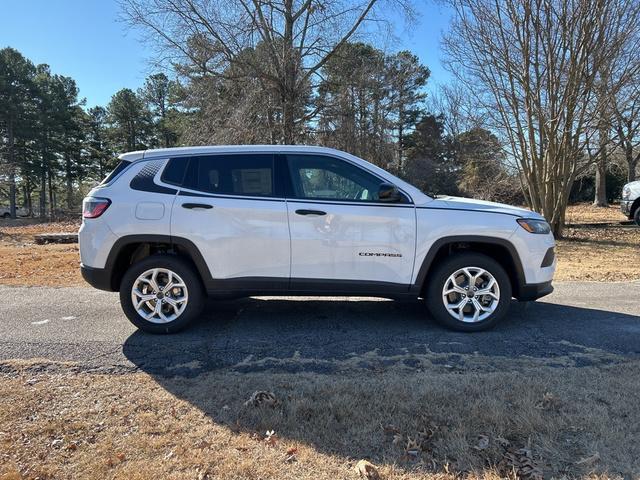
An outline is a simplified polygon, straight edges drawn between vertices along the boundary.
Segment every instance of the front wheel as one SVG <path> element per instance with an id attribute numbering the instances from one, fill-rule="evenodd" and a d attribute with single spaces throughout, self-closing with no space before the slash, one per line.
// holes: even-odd
<path id="1" fill-rule="evenodd" d="M 468 332 L 485 330 L 491 328 L 505 316 L 508 310 L 512 294 L 511 282 L 503 267 L 491 257 L 481 254 L 470 252 L 454 254 L 442 261 L 428 278 L 425 299 L 431 313 L 439 323 L 456 330 Z"/>
<path id="2" fill-rule="evenodd" d="M 635 221 L 636 225 L 640 226 L 640 207 L 639 207 L 637 208 L 636 209 L 633 217 L 634 219 L 634 223 Z"/>
<path id="3" fill-rule="evenodd" d="M 171 255 L 152 255 L 130 266 L 123 278 L 120 287 L 120 301 L 124 312 L 131 322 L 141 330 L 151 333 L 174 333 L 184 328 L 196 318 L 202 310 L 205 297 L 201 283 L 193 267 L 181 259 Z"/>

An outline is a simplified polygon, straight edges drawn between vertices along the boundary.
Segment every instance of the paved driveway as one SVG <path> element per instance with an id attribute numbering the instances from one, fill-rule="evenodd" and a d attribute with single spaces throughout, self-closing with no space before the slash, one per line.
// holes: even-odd
<path id="1" fill-rule="evenodd" d="M 450 332 L 433 323 L 420 303 L 400 302 L 367 298 L 298 298 L 288 299 L 256 298 L 209 303 L 203 319 L 184 333 L 168 336 L 155 336 L 137 332 L 120 311 L 117 295 L 86 288 L 0 287 L 0 359 L 43 359 L 79 362 L 80 368 L 105 370 L 138 369 L 161 375 L 193 375 L 205 370 L 225 368 L 242 372 L 264 370 L 330 372 L 358 369 L 373 371 L 392 368 L 413 369 L 437 368 L 454 370 L 517 368 L 521 362 L 540 362 L 550 366 L 581 365 L 617 362 L 640 356 L 640 283 L 565 283 L 557 283 L 555 293 L 538 302 L 529 304 L 513 303 L 509 318 L 492 331 L 469 334 Z"/>

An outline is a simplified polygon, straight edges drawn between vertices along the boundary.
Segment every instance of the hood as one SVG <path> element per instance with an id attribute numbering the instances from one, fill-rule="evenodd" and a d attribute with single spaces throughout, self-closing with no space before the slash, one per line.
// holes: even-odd
<path id="1" fill-rule="evenodd" d="M 498 213 L 511 215 L 519 217 L 545 219 L 539 214 L 527 209 L 494 202 L 458 197 L 444 196 L 446 197 L 438 197 L 429 205 L 434 207 L 439 206 L 445 208 L 471 210 L 481 212 Z"/>

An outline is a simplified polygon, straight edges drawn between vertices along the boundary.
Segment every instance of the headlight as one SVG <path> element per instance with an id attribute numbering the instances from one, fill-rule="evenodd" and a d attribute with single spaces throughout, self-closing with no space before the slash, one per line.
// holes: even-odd
<path id="1" fill-rule="evenodd" d="M 551 230 L 549 224 L 545 220 L 541 220 L 528 218 L 520 218 L 516 220 L 520 226 L 530 233 L 537 234 L 548 234 Z"/>
<path id="2" fill-rule="evenodd" d="M 622 192 L 622 199 L 625 200 L 629 200 L 631 192 L 631 190 L 628 186 L 624 186 Z"/>

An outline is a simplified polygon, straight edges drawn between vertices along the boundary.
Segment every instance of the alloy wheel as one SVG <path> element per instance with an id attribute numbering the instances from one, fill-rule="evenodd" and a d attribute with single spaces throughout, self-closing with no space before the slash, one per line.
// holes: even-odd
<path id="1" fill-rule="evenodd" d="M 500 298 L 500 287 L 493 275 L 484 268 L 470 266 L 459 269 L 449 276 L 444 285 L 442 292 L 442 300 L 447 311 L 454 319 L 467 323 L 474 323 L 482 321 L 491 316 L 499 304 Z"/>
<path id="2" fill-rule="evenodd" d="M 164 268 L 152 268 L 139 275 L 133 284 L 131 292 L 131 300 L 136 311 L 141 317 L 150 322 L 160 324 L 172 322 L 178 318 L 184 311 L 188 303 L 188 288 L 180 276 L 171 270 Z"/>

